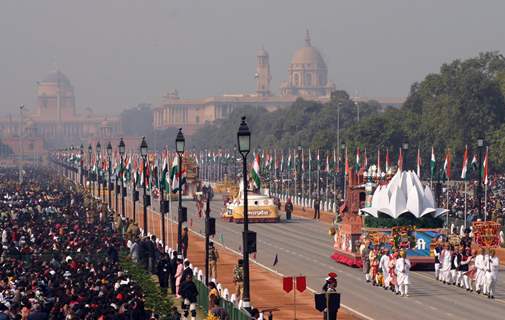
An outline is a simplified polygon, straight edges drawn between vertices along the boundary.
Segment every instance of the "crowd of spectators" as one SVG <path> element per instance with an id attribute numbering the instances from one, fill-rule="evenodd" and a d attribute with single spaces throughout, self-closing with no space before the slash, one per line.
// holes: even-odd
<path id="1" fill-rule="evenodd" d="M 2 190 L 0 202 L 0 228 L 1 236 L 0 261 L 0 319 L 26 319 L 30 320 L 45 319 L 157 319 L 144 308 L 144 296 L 140 287 L 122 270 L 118 261 L 120 248 L 123 240 L 120 232 L 115 232 L 116 225 L 108 209 L 80 191 L 77 186 L 56 176 L 53 172 L 43 169 L 27 169 L 23 183 L 19 186 L 17 174 L 14 170 L 0 169 L 0 189 Z"/>

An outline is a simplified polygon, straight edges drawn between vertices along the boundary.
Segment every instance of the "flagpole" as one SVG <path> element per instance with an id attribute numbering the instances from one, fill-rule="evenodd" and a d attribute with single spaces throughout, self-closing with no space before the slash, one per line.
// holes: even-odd
<path id="1" fill-rule="evenodd" d="M 485 217 L 484 221 L 487 221 L 487 214 L 488 216 L 487 207 L 487 201 L 488 189 L 488 185 L 486 182 L 485 187 L 485 191 L 484 212 Z"/>
<path id="2" fill-rule="evenodd" d="M 446 193 L 446 200 L 447 198 L 446 205 L 447 212 L 446 215 L 446 221 L 448 231 L 449 229 L 449 189 L 450 179 L 448 176 L 447 180 Z"/>
<path id="3" fill-rule="evenodd" d="M 464 226 L 466 230 L 467 224 L 467 181 L 465 178 L 464 185 Z"/>

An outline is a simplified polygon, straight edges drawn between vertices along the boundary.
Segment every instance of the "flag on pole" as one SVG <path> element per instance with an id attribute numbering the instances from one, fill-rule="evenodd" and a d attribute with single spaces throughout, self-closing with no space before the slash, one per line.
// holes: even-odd
<path id="1" fill-rule="evenodd" d="M 364 152 L 364 165 L 363 167 L 366 171 L 368 168 L 368 159 L 366 149 L 365 147 Z"/>
<path id="2" fill-rule="evenodd" d="M 468 161 L 468 149 L 466 145 L 465 148 L 462 167 L 461 179 L 467 180 Z"/>
<path id="3" fill-rule="evenodd" d="M 473 170 L 476 171 L 478 170 L 478 162 L 476 154 L 475 153 L 472 159 L 471 165 Z"/>
<path id="4" fill-rule="evenodd" d="M 347 145 L 345 148 L 345 175 L 349 176 L 350 170 L 348 158 Z"/>
<path id="5" fill-rule="evenodd" d="M 403 157 L 402 150 L 403 149 L 399 148 L 399 153 L 397 165 L 398 171 L 402 172 L 403 170 Z"/>
<path id="6" fill-rule="evenodd" d="M 435 174 L 436 164 L 435 154 L 434 152 L 434 148 L 432 145 L 432 149 L 430 161 L 430 168 L 431 178 L 433 178 Z"/>
<path id="7" fill-rule="evenodd" d="M 381 173 L 381 163 L 380 148 L 378 148 L 377 151 L 377 172 L 378 174 Z"/>
<path id="8" fill-rule="evenodd" d="M 172 192 L 176 194 L 179 190 L 179 179 L 181 179 L 181 188 L 186 182 L 186 171 L 185 169 L 181 169 L 179 165 L 179 157 L 175 155 L 173 162 L 170 176 L 172 183 Z"/>
<path id="9" fill-rule="evenodd" d="M 260 157 L 257 153 L 253 163 L 253 165 L 251 175 L 253 179 L 254 184 L 257 189 L 259 189 L 261 184 L 260 173 Z"/>
<path id="10" fill-rule="evenodd" d="M 443 165 L 444 172 L 446 176 L 447 179 L 450 179 L 450 173 L 451 169 L 450 165 L 450 151 L 448 148 L 444 162 L 444 167 Z"/>
<path id="11" fill-rule="evenodd" d="M 391 167 L 391 163 L 389 155 L 389 151 L 387 148 L 386 153 L 386 157 L 385 161 L 386 159 L 385 167 L 386 173 L 389 173 Z"/>
<path id="12" fill-rule="evenodd" d="M 420 179 L 421 177 L 421 172 L 422 160 L 420 154 L 420 148 L 418 148 L 417 153 L 417 174 Z"/>
<path id="13" fill-rule="evenodd" d="M 356 152 L 356 156 L 355 169 L 356 173 L 358 173 L 361 167 L 360 160 L 360 150 L 358 146 Z"/>
<path id="14" fill-rule="evenodd" d="M 484 184 L 487 185 L 488 185 L 489 179 L 488 181 L 489 164 L 488 153 L 489 147 L 486 147 L 486 151 L 483 164 L 483 174 Z"/>
<path id="15" fill-rule="evenodd" d="M 164 152 L 163 159 L 163 165 L 161 177 L 161 188 L 163 188 L 166 192 L 170 192 L 169 176 L 168 161 L 166 152 Z"/>

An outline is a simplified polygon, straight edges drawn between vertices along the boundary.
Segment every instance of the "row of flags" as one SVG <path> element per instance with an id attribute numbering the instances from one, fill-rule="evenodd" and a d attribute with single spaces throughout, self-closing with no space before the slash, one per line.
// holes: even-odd
<path id="1" fill-rule="evenodd" d="M 110 162 L 104 157 L 94 154 L 91 159 L 87 159 L 91 171 L 98 176 L 107 177 L 110 169 L 111 175 L 115 179 L 121 179 L 126 184 L 131 183 L 137 186 L 141 186 L 146 185 L 146 189 L 150 191 L 154 188 L 158 189 L 162 188 L 164 191 L 176 193 L 179 189 L 179 179 L 183 187 L 187 181 L 187 170 L 179 165 L 179 157 L 174 153 L 171 154 L 166 150 L 160 154 L 152 153 L 147 156 L 145 161 L 139 154 L 133 153 L 125 155 L 122 160 L 118 153 L 113 154 Z M 81 158 L 80 154 L 72 153 L 66 156 L 67 161 L 71 162 L 77 165 L 84 164 L 85 160 Z M 160 169 L 159 163 L 163 164 Z M 144 167 L 145 169 L 145 177 L 144 174 Z"/>

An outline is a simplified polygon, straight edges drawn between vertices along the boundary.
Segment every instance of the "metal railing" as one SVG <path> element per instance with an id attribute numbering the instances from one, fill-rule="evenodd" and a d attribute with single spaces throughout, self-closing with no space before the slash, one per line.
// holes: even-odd
<path id="1" fill-rule="evenodd" d="M 220 299 L 220 306 L 225 309 L 225 310 L 229 316 L 229 320 L 248 320 L 253 319 L 244 311 L 239 309 L 235 304 L 230 301 L 228 301 L 221 297 Z M 209 299 L 208 295 L 209 291 L 207 287 L 206 287 L 204 283 L 198 280 L 194 279 L 198 292 L 197 303 L 204 312 L 206 314 L 208 314 L 209 304 Z"/>

